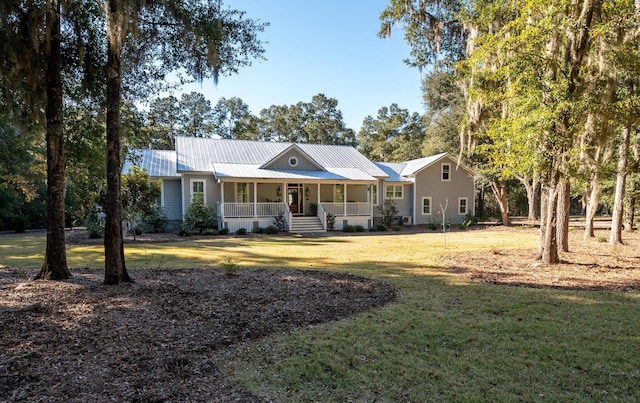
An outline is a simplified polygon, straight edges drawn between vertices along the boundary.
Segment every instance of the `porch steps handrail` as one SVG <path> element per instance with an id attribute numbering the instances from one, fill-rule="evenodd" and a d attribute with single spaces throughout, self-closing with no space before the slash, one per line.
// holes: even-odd
<path id="1" fill-rule="evenodd" d="M 324 231 L 328 230 L 327 229 L 327 213 L 324 208 L 322 204 L 323 203 L 318 203 L 317 215 L 323 227 Z"/>

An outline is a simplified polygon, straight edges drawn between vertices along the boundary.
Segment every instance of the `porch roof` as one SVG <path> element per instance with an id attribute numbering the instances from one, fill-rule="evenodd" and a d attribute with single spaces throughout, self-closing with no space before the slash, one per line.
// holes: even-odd
<path id="1" fill-rule="evenodd" d="M 343 181 L 347 180 L 356 181 L 377 181 L 374 177 L 369 175 L 358 168 L 326 168 L 326 171 L 303 170 L 287 170 L 265 169 L 259 167 L 261 165 L 213 163 L 212 167 L 214 174 L 217 178 L 238 178 L 261 179 L 283 179 L 306 180 L 324 180 Z"/>
<path id="2" fill-rule="evenodd" d="M 125 160 L 121 172 L 125 175 L 132 166 L 137 166 L 145 170 L 149 176 L 154 177 L 175 178 L 180 177 L 176 169 L 176 153 L 172 150 L 162 150 L 138 149 L 132 151 Z"/>

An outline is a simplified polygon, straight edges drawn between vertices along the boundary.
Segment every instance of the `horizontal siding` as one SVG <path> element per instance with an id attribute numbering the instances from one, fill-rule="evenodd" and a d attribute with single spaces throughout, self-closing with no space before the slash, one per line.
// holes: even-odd
<path id="1" fill-rule="evenodd" d="M 182 205 L 181 182 L 180 180 L 164 180 L 162 183 L 162 192 L 163 209 L 169 220 L 182 220 Z"/>

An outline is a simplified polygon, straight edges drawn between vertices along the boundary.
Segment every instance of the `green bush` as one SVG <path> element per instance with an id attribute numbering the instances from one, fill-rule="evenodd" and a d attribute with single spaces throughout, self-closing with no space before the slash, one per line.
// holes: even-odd
<path id="1" fill-rule="evenodd" d="M 364 232 L 364 227 L 361 225 L 355 225 L 355 231 L 358 232 Z"/>
<path id="2" fill-rule="evenodd" d="M 206 228 L 201 231 L 202 236 L 203 235 L 217 235 L 221 232 L 216 229 L 210 228 Z"/>
<path id="3" fill-rule="evenodd" d="M 253 233 L 257 234 L 261 234 L 265 232 L 265 229 L 261 227 L 256 227 L 253 229 Z"/>
<path id="4" fill-rule="evenodd" d="M 245 228 L 239 228 L 236 232 L 237 235 L 246 235 L 247 233 L 247 229 Z"/>
<path id="5" fill-rule="evenodd" d="M 356 230 L 355 226 L 349 225 L 344 225 L 343 228 L 343 232 L 351 233 L 356 232 Z"/>
<path id="6" fill-rule="evenodd" d="M 278 234 L 279 230 L 277 226 L 273 225 L 270 225 L 265 228 L 265 233 L 268 234 Z"/>
<path id="7" fill-rule="evenodd" d="M 229 229 L 227 228 L 223 228 L 218 231 L 219 236 L 220 235 L 227 235 L 229 233 Z"/>
<path id="8" fill-rule="evenodd" d="M 387 226 L 386 226 L 383 224 L 376 224 L 374 228 L 378 231 L 385 232 L 383 231 L 387 231 Z"/>
<path id="9" fill-rule="evenodd" d="M 89 218 L 85 220 L 84 224 L 90 239 L 94 239 L 101 238 L 104 236 L 105 222 L 96 218 Z"/>
<path id="10" fill-rule="evenodd" d="M 177 233 L 180 236 L 186 237 L 187 236 L 191 236 L 193 233 L 193 227 L 191 223 L 183 222 L 182 222 L 179 227 Z"/>
<path id="11" fill-rule="evenodd" d="M 187 230 L 190 226 L 192 232 L 197 231 L 201 234 L 206 229 L 217 229 L 217 216 L 215 210 L 210 205 L 205 205 L 201 202 L 195 202 L 190 205 L 185 214 L 184 222 L 187 226 Z"/>
<path id="12" fill-rule="evenodd" d="M 473 215 L 469 214 L 467 214 L 461 224 L 461 228 L 467 228 L 471 226 L 476 225 L 478 222 L 478 218 Z"/>
<path id="13" fill-rule="evenodd" d="M 156 233 L 162 233 L 167 231 L 168 223 L 168 218 L 162 206 L 156 205 L 147 215 L 143 216 L 143 225 L 142 227 L 145 232 Z"/>
<path id="14" fill-rule="evenodd" d="M 399 211 L 396 205 L 395 201 L 389 199 L 385 199 L 382 205 L 378 206 L 378 212 L 381 214 L 383 223 L 387 227 L 391 227 L 392 224 Z"/>
<path id="15" fill-rule="evenodd" d="M 274 217 L 274 224 L 277 228 L 280 231 L 284 231 L 286 226 L 286 220 L 285 216 L 281 213 Z"/>

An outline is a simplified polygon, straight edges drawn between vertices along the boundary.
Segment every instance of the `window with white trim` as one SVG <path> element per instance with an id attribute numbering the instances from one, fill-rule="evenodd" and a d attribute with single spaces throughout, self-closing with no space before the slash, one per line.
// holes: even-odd
<path id="1" fill-rule="evenodd" d="M 373 205 L 378 205 L 378 197 L 377 190 L 378 186 L 376 185 L 371 185 L 371 197 Z"/>
<path id="2" fill-rule="evenodd" d="M 443 163 L 441 166 L 441 180 L 444 181 L 450 181 L 451 168 L 451 164 L 447 163 Z"/>
<path id="3" fill-rule="evenodd" d="M 403 197 L 403 185 L 386 185 L 385 192 L 386 199 L 402 199 Z"/>
<path id="4" fill-rule="evenodd" d="M 334 202 L 339 203 L 340 203 L 344 202 L 344 184 L 336 184 L 334 188 Z"/>
<path id="5" fill-rule="evenodd" d="M 422 200 L 422 215 L 432 215 L 432 198 L 430 197 L 423 197 Z"/>
<path id="6" fill-rule="evenodd" d="M 235 193 L 236 195 L 235 200 L 236 198 L 236 203 L 247 203 L 248 201 L 248 188 L 247 183 L 236 183 L 236 189 Z"/>
<path id="7" fill-rule="evenodd" d="M 466 198 L 459 198 L 458 203 L 458 214 L 461 215 L 466 215 L 468 212 L 468 199 Z"/>
<path id="8" fill-rule="evenodd" d="M 205 182 L 200 180 L 191 180 L 191 203 L 201 203 L 206 204 L 205 191 Z"/>

